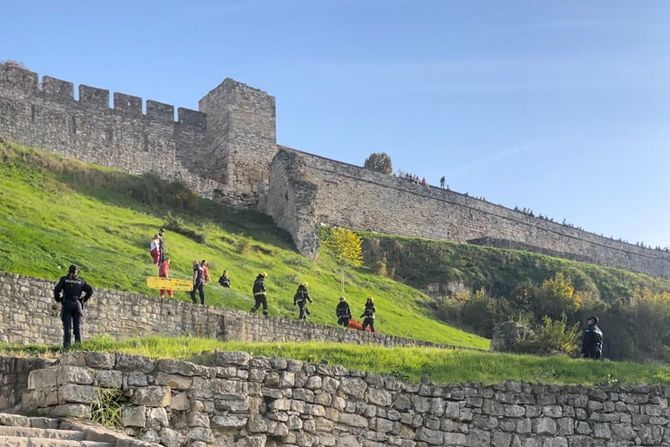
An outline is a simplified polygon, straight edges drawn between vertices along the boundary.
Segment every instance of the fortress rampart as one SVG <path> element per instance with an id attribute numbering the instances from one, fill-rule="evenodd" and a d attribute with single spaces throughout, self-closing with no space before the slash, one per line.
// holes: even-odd
<path id="1" fill-rule="evenodd" d="M 178 107 L 175 121 L 174 106 L 147 99 L 144 111 L 141 98 L 114 92 L 112 108 L 108 90 L 80 85 L 78 99 L 74 98 L 74 84 L 47 76 L 38 79 L 38 74 L 7 64 L 0 66 L 0 137 L 137 174 L 153 172 L 165 179 L 182 181 L 201 195 L 235 205 L 256 208 L 271 215 L 279 226 L 290 232 L 299 250 L 310 257 L 318 253 L 318 225 L 323 224 L 409 236 L 519 248 L 670 278 L 670 253 L 636 246 L 542 219 L 452 191 L 417 185 L 400 179 L 277 145 L 275 98 L 262 91 L 227 78 L 199 101 L 200 112 Z"/>

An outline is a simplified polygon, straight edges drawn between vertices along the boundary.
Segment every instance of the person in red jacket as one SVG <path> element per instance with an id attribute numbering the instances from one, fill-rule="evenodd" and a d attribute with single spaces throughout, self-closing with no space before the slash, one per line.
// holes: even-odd
<path id="1" fill-rule="evenodd" d="M 170 262 L 170 258 L 165 258 L 159 266 L 159 277 L 162 278 L 169 279 Z M 173 298 L 173 289 L 160 289 L 160 298 L 166 298 L 166 296 Z"/>
<path id="2" fill-rule="evenodd" d="M 203 276 L 205 284 L 210 282 L 210 278 L 208 269 L 208 265 L 206 261 L 206 260 L 203 259 L 200 264 L 203 271 Z"/>

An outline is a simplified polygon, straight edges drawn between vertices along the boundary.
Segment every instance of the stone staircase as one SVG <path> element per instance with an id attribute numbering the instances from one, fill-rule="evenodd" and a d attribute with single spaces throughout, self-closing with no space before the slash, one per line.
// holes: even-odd
<path id="1" fill-rule="evenodd" d="M 30 417 L 12 414 L 0 413 L 0 446 L 5 447 L 161 447 L 156 444 L 142 442 L 119 433 L 97 426 L 85 424 L 81 422 L 41 417 Z"/>

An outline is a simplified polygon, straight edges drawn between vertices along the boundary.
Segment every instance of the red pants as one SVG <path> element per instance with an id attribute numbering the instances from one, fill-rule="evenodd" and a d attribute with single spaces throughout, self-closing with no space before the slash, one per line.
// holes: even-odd
<path id="1" fill-rule="evenodd" d="M 160 251 L 157 249 L 152 249 L 150 253 L 154 264 L 157 265 L 159 264 L 160 255 Z"/>

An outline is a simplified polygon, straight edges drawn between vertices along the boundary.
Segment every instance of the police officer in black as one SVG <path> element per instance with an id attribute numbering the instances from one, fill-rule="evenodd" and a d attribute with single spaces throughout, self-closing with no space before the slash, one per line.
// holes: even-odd
<path id="1" fill-rule="evenodd" d="M 69 266 L 67 275 L 60 278 L 54 289 L 54 299 L 62 304 L 61 311 L 61 316 L 64 331 L 63 344 L 64 348 L 68 348 L 71 343 L 71 332 L 74 328 L 75 343 L 81 343 L 81 321 L 83 306 L 90 298 L 93 293 L 93 288 L 82 279 L 78 277 L 78 267 L 74 264 Z"/>
<path id="2" fill-rule="evenodd" d="M 255 280 L 253 285 L 252 292 L 254 296 L 255 304 L 251 309 L 250 312 L 253 313 L 262 305 L 263 309 L 263 315 L 267 317 L 268 315 L 268 310 L 266 294 L 265 279 L 268 274 L 264 273 L 259 273 Z"/>
<path id="3" fill-rule="evenodd" d="M 360 318 L 364 318 L 362 326 L 362 330 L 365 331 L 367 327 L 370 327 L 371 332 L 375 332 L 374 324 L 376 309 L 373 301 L 371 297 L 369 297 L 366 302 L 365 306 L 365 310 L 363 314 L 361 314 Z"/>
<path id="4" fill-rule="evenodd" d="M 352 316 L 350 308 L 344 297 L 340 297 L 339 302 L 336 308 L 336 313 L 338 320 L 338 325 L 345 326 L 343 327 L 348 327 L 350 320 Z"/>
<path id="5" fill-rule="evenodd" d="M 597 316 L 592 316 L 587 319 L 587 326 L 583 333 L 582 348 L 582 357 L 598 360 L 602 357 L 603 336 L 602 331 L 598 328 L 597 324 L 599 320 Z"/>
<path id="6" fill-rule="evenodd" d="M 306 320 L 307 315 L 310 313 L 307 307 L 307 302 L 312 302 L 311 298 L 307 289 L 308 283 L 304 282 L 299 285 L 295 295 L 294 296 L 294 306 L 297 304 L 299 308 L 299 320 Z"/>

